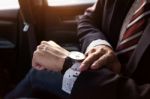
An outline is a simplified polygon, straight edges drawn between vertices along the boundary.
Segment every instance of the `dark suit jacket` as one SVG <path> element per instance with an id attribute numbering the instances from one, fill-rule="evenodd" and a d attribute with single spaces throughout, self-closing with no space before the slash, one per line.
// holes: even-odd
<path id="1" fill-rule="evenodd" d="M 122 75 L 115 74 L 109 70 L 105 68 L 99 70 L 93 71 L 88 71 L 81 73 L 74 85 L 73 89 L 72 90 L 71 98 L 76 99 L 150 99 L 150 16 L 149 14 L 148 23 L 140 40 L 138 46 L 132 55 Z M 118 39 L 120 31 L 122 25 L 126 15 L 130 8 L 134 0 L 98 0 L 95 10 L 93 11 L 89 9 L 86 12 L 81 18 L 79 21 L 78 29 L 79 37 L 81 43 L 82 51 L 85 51 L 88 45 L 94 40 L 99 39 L 103 39 L 108 41 L 113 47 L 115 50 Z M 150 2 L 150 0 L 146 1 Z"/>

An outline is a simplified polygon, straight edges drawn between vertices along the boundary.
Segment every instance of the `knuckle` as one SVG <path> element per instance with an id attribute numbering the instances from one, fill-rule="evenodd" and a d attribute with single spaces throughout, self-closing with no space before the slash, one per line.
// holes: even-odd
<path id="1" fill-rule="evenodd" d="M 108 64 L 109 63 L 113 63 L 116 59 L 115 55 L 113 54 L 115 53 L 110 53 L 112 54 L 108 54 L 107 59 Z"/>
<path id="2" fill-rule="evenodd" d="M 42 44 L 46 41 L 43 40 L 43 42 L 42 40 L 40 44 Z"/>
<path id="3" fill-rule="evenodd" d="M 36 52 L 35 50 L 33 55 L 35 56 L 40 55 L 40 52 L 36 50 Z"/>
<path id="4" fill-rule="evenodd" d="M 85 57 L 88 57 L 89 53 L 85 53 Z"/>
<path id="5" fill-rule="evenodd" d="M 40 49 L 41 47 L 41 45 L 39 45 L 38 44 L 37 49 Z"/>
<path id="6" fill-rule="evenodd" d="M 92 53 L 95 49 L 96 48 L 91 48 L 90 52 L 91 51 Z"/>
<path id="7" fill-rule="evenodd" d="M 38 46 L 42 47 L 47 46 L 43 43 Z"/>
<path id="8" fill-rule="evenodd" d="M 102 50 L 102 48 L 100 48 L 96 51 L 101 52 Z"/>
<path id="9" fill-rule="evenodd" d="M 37 54 L 37 51 L 34 51 L 33 55 Z"/>
<path id="10" fill-rule="evenodd" d="M 107 52 L 111 55 L 114 55 L 114 52 L 112 51 Z"/>
<path id="11" fill-rule="evenodd" d="M 89 54 L 95 52 L 97 50 L 95 48 L 91 48 L 88 52 Z"/>
<path id="12" fill-rule="evenodd" d="M 106 50 L 104 46 L 103 48 L 102 46 L 101 51 L 105 51 Z"/>
<path id="13" fill-rule="evenodd" d="M 99 48 L 99 53 L 104 54 L 106 52 L 105 49 L 106 48 L 101 48 L 100 50 Z"/>
<path id="14" fill-rule="evenodd" d="M 99 55 L 97 53 L 93 53 L 92 56 L 93 57 L 97 57 Z"/>
<path id="15" fill-rule="evenodd" d="M 109 57 L 114 57 L 115 55 L 113 51 L 109 51 L 108 54 Z"/>

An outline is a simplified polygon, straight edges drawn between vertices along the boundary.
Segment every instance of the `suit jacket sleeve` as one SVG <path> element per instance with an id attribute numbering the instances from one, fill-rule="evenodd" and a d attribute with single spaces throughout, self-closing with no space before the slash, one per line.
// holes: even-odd
<path id="1" fill-rule="evenodd" d="M 103 70 L 92 71 L 88 71 L 81 74 L 75 83 L 75 85 L 72 90 L 71 99 L 150 99 L 150 86 L 149 84 L 141 85 L 137 85 L 131 78 L 124 76 L 115 74 L 109 70 L 107 69 L 101 69 Z"/>
<path id="2" fill-rule="evenodd" d="M 105 40 L 106 40 L 106 38 L 104 34 L 101 30 L 102 19 L 103 9 L 104 3 L 103 5 L 103 0 L 98 0 L 98 1 L 94 6 L 89 8 L 85 11 L 84 16 L 83 14 L 80 18 L 79 16 L 78 25 L 78 35 L 79 41 L 81 45 L 82 51 L 84 52 L 89 44 L 94 40 L 100 39 Z"/>
<path id="3" fill-rule="evenodd" d="M 137 77 L 139 77 L 140 76 L 144 78 L 144 77 L 149 80 L 145 82 L 142 83 L 144 84 L 137 84 L 133 78 L 125 75 L 121 75 L 115 74 L 111 71 L 105 68 L 99 70 L 93 71 L 88 71 L 81 73 L 77 80 L 76 81 L 72 90 L 71 97 L 71 99 L 150 99 L 150 84 L 149 75 L 147 75 L 147 77 L 144 75 L 149 74 L 149 68 L 150 64 L 149 59 L 149 52 L 148 52 L 146 53 L 145 53 L 148 57 L 143 58 L 141 62 L 142 62 L 143 65 L 141 65 L 143 69 L 140 68 L 138 73 L 139 73 Z M 102 5 L 104 5 L 102 1 L 101 3 L 102 0 L 98 0 L 98 2 L 95 10 L 91 12 L 90 9 L 88 13 L 88 9 L 86 13 L 79 22 L 79 28 L 78 26 L 80 40 L 82 43 L 82 48 L 85 49 L 88 44 L 94 39 L 106 39 L 105 36 L 105 35 L 101 30 L 100 32 L 101 29 L 102 28 L 97 26 L 101 26 L 101 22 L 102 16 L 101 18 L 103 9 Z M 95 13 L 99 10 L 96 9 L 101 9 L 100 14 L 98 15 Z M 146 28 L 149 28 L 150 20 L 148 20 L 148 24 Z M 93 28 L 96 26 L 98 28 Z M 85 30 L 85 27 L 89 27 L 87 28 Z M 150 51 L 149 49 L 149 47 L 147 51 Z M 147 68 L 145 69 L 144 67 L 146 66 Z M 98 22 L 95 21 L 98 19 Z M 140 71 L 144 70 L 143 71 L 143 72 Z M 141 76 L 143 74 L 144 76 Z M 100 5 L 102 6 L 97 6 Z"/>

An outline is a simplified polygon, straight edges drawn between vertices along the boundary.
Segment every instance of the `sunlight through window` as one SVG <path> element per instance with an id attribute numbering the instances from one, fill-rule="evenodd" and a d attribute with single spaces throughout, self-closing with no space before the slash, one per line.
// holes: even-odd
<path id="1" fill-rule="evenodd" d="M 78 5 L 82 4 L 93 3 L 97 1 L 98 0 L 48 0 L 49 7 L 50 6 L 60 6 L 73 5 Z"/>
<path id="2" fill-rule="evenodd" d="M 15 9 L 19 8 L 19 5 L 18 0 L 0 0 L 0 10 L 11 9 Z"/>

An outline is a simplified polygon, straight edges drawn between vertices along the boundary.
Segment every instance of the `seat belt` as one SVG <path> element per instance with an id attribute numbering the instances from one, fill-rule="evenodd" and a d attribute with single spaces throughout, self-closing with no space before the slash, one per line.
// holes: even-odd
<path id="1" fill-rule="evenodd" d="M 29 41 L 30 54 L 32 58 L 32 55 L 37 45 L 36 35 L 35 35 L 34 31 L 34 27 L 32 26 L 33 24 L 32 23 L 30 24 L 27 22 L 22 12 L 21 10 L 20 13 L 23 23 L 23 27 L 22 31 L 25 33 L 27 33 L 28 43 Z"/>
<path id="2" fill-rule="evenodd" d="M 30 27 L 29 22 L 28 24 L 24 17 L 22 11 L 20 11 L 20 14 L 23 21 L 24 27 L 23 25 L 23 30 L 21 31 L 25 32 L 28 32 Z"/>

